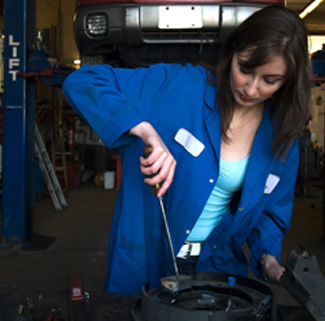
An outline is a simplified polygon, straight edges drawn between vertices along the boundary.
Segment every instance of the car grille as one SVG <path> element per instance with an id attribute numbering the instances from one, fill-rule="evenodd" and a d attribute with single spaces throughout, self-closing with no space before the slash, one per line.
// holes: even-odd
<path id="1" fill-rule="evenodd" d="M 214 31 L 206 31 L 202 32 L 201 30 L 143 30 L 142 33 L 142 38 L 144 42 L 151 43 L 159 42 L 160 43 L 166 42 L 167 43 L 171 43 L 175 42 L 179 43 L 183 41 L 187 43 L 208 43 L 213 44 L 217 42 L 218 36 L 218 32 Z"/>

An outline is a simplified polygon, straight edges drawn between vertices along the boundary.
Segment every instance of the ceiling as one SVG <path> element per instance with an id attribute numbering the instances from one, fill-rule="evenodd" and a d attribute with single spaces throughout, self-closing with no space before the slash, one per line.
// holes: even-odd
<path id="1" fill-rule="evenodd" d="M 325 1 L 323 1 L 323 2 L 315 11 L 311 13 L 307 16 L 304 19 L 309 30 L 311 34 L 316 35 L 324 35 L 325 37 Z M 310 2 L 312 0 L 284 0 L 286 4 L 287 7 L 298 13 L 302 11 Z M 2 10 L 3 6 L 4 0 L 0 0 L 0 7 Z M 67 1 L 71 1 L 75 2 L 75 0 L 64 0 Z"/>
<path id="2" fill-rule="evenodd" d="M 325 37 L 325 1 L 322 2 L 315 10 L 304 18 L 304 20 L 310 33 L 310 34 L 317 35 L 324 35 Z M 286 2 L 286 6 L 296 12 L 299 13 L 312 1 L 310 0 L 287 0 Z"/>

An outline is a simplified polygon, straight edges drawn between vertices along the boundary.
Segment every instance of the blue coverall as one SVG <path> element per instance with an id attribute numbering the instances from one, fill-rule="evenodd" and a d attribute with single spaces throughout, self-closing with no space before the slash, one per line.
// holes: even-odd
<path id="1" fill-rule="evenodd" d="M 156 64 L 147 68 L 127 69 L 115 69 L 108 65 L 85 66 L 71 74 L 63 83 L 63 91 L 68 101 L 88 122 L 107 146 L 112 149 L 119 147 L 122 161 L 122 182 L 118 195 L 109 240 L 106 290 L 110 292 L 131 293 L 141 293 L 142 286 L 149 282 L 152 287 L 159 286 L 161 277 L 175 274 L 158 201 L 147 184 L 143 184 L 144 177 L 139 168 L 139 158 L 142 154 L 144 145 L 141 139 L 128 133 L 129 129 L 143 121 L 151 122 L 176 160 L 177 165 L 172 185 L 163 197 L 175 253 L 180 249 L 198 218 L 217 180 L 220 154 L 220 115 L 216 106 L 216 88 L 208 78 L 206 69 L 201 66 L 170 64 Z M 242 190 L 234 195 L 230 213 L 224 216 L 219 226 L 214 229 L 206 241 L 197 264 L 197 271 L 212 271 L 244 276 L 248 276 L 248 265 L 258 278 L 262 278 L 259 260 L 263 253 L 274 255 L 280 262 L 281 242 L 290 225 L 299 155 L 297 140 L 292 144 L 284 162 L 272 154 L 272 141 L 274 133 L 272 122 L 274 107 L 270 101 L 266 101 L 265 112 L 255 138 Z M 184 128 L 205 146 L 199 156 L 194 156 L 173 138 L 180 128 Z M 242 247 L 246 240 L 250 249 L 249 259 L 243 254 Z M 271 187 L 266 186 L 270 175 L 278 182 Z"/>

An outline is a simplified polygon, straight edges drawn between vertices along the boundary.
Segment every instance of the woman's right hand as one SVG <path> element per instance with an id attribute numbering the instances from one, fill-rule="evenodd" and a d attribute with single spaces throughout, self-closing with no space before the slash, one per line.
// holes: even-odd
<path id="1" fill-rule="evenodd" d="M 173 180 L 176 165 L 176 161 L 173 156 L 165 145 L 163 141 L 159 135 L 151 124 L 147 122 L 142 122 L 129 130 L 130 134 L 140 137 L 143 141 L 146 146 L 150 147 L 151 151 L 150 155 L 146 158 L 144 157 L 140 157 L 140 170 L 144 175 L 148 176 L 156 174 L 156 175 L 150 178 L 148 177 L 144 178 L 144 182 L 152 186 L 161 183 L 161 187 L 158 192 L 156 197 L 161 197 L 167 190 L 171 184 Z"/>

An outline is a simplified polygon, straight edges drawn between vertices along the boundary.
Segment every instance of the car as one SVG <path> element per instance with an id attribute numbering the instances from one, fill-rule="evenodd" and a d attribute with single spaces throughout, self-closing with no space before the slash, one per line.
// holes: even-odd
<path id="1" fill-rule="evenodd" d="M 231 31 L 254 12 L 270 4 L 283 4 L 282 0 L 253 0 L 247 1 L 215 0 L 98 0 L 77 0 L 75 13 L 73 21 L 76 44 L 79 51 L 82 64 L 108 63 L 119 66 L 123 65 L 130 66 L 141 66 L 159 62 L 177 62 L 182 63 L 203 61 L 207 63 L 217 61 L 223 41 Z"/>

